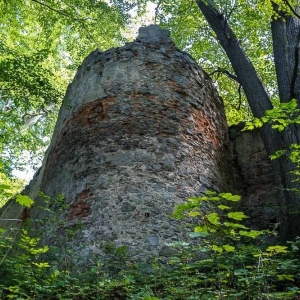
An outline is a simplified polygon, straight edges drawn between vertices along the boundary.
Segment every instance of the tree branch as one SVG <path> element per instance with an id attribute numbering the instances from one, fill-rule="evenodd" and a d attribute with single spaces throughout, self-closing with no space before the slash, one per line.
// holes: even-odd
<path id="1" fill-rule="evenodd" d="M 86 21 L 85 19 L 77 18 L 69 15 L 60 10 L 58 10 L 48 5 L 37 0 L 31 0 L 31 1 L 36 3 L 42 6 L 44 6 L 50 10 L 59 14 L 63 16 L 78 22 L 81 23 L 82 27 L 83 27 L 84 31 L 86 31 L 88 37 L 95 42 L 96 42 L 94 38 L 91 36 L 89 32 L 85 26 L 84 22 Z M 93 20 L 97 21 L 94 19 L 93 19 Z"/>
<path id="2" fill-rule="evenodd" d="M 263 117 L 266 111 L 272 109 L 273 107 L 269 97 L 254 67 L 242 48 L 238 39 L 223 16 L 215 9 L 204 0 L 196 0 L 199 8 L 202 12 L 208 23 L 217 36 L 219 42 L 225 51 L 231 63 L 233 69 L 242 87 L 254 117 L 259 118 Z M 261 128 L 261 134 L 266 150 L 269 156 L 281 149 L 281 138 L 279 133 L 275 131 L 267 124 Z M 276 164 L 276 170 L 282 167 Z M 281 184 L 281 177 L 279 181 Z"/>
<path id="3" fill-rule="evenodd" d="M 290 9 L 295 16 L 299 19 L 300 19 L 300 16 L 296 11 L 291 5 L 288 0 L 284 0 L 284 2 Z"/>
<path id="4" fill-rule="evenodd" d="M 248 102 L 255 117 L 259 118 L 263 116 L 266 110 L 272 109 L 272 105 L 268 95 L 253 65 L 241 47 L 237 38 L 223 15 L 218 12 L 214 7 L 205 1 L 197 0 L 197 4 L 210 26 L 216 34 L 218 40 L 225 51 L 229 59 L 240 84 L 241 84 L 246 95 Z"/>
<path id="5" fill-rule="evenodd" d="M 216 73 L 220 73 L 224 74 L 229 78 L 237 82 L 238 83 L 240 83 L 237 76 L 231 73 L 225 69 L 223 68 L 219 68 L 218 66 L 217 70 L 215 70 L 209 74 L 207 75 L 211 76 Z"/>
<path id="6" fill-rule="evenodd" d="M 241 106 L 242 98 L 241 87 L 242 87 L 239 81 L 237 76 L 231 73 L 225 69 L 223 68 L 219 68 L 218 66 L 217 70 L 215 70 L 207 75 L 211 76 L 210 77 L 215 74 L 218 73 L 224 74 L 225 75 L 230 79 L 238 83 L 239 84 L 238 88 L 239 100 L 239 104 L 237 108 L 235 109 L 240 110 Z"/>
<path id="7" fill-rule="evenodd" d="M 242 87 L 240 83 L 238 88 L 239 98 L 239 105 L 237 109 L 238 110 L 240 110 L 242 102 L 242 98 L 241 87 Z"/>
<path id="8" fill-rule="evenodd" d="M 37 3 L 39 4 L 39 5 L 47 7 L 48 9 L 53 11 L 66 17 L 71 18 L 68 14 L 65 13 L 50 6 L 46 4 L 36 0 L 30 0 Z"/>
<path id="9" fill-rule="evenodd" d="M 155 8 L 155 11 L 154 24 L 157 24 L 157 19 L 159 14 L 159 10 L 161 6 L 162 3 L 161 0 L 159 0 Z"/>

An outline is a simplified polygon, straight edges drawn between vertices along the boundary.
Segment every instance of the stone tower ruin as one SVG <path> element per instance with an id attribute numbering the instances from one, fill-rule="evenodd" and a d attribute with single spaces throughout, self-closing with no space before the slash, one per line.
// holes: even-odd
<path id="1" fill-rule="evenodd" d="M 187 239 L 184 227 L 169 217 L 176 204 L 183 203 L 188 197 L 201 194 L 208 189 L 227 191 L 228 187 L 228 131 L 222 102 L 209 78 L 190 55 L 176 48 L 170 37 L 170 32 L 154 25 L 140 29 L 137 39 L 119 48 L 114 48 L 103 52 L 96 50 L 87 57 L 79 68 L 73 81 L 69 86 L 59 114 L 51 144 L 45 156 L 42 167 L 24 192 L 35 200 L 35 204 L 25 215 L 32 220 L 32 229 L 39 226 L 36 220 L 46 220 L 49 213 L 40 206 L 51 208 L 60 222 L 59 226 L 50 221 L 43 225 L 43 239 L 46 244 L 57 245 L 60 238 L 84 261 L 95 255 L 102 255 L 104 245 L 108 242 L 118 247 L 126 244 L 131 257 L 144 260 L 152 256 L 167 256 L 172 254 L 172 244 Z M 24 217 L 24 209 L 11 202 L 1 210 L 1 218 Z M 54 200 L 60 194 L 64 195 L 63 205 L 58 207 Z M 37 195 L 40 190 L 52 199 L 47 204 L 44 198 Z M 14 221 L 7 221 L 4 225 L 1 221 L 0 227 L 13 227 Z M 66 232 L 75 227 L 74 235 L 68 239 Z"/>

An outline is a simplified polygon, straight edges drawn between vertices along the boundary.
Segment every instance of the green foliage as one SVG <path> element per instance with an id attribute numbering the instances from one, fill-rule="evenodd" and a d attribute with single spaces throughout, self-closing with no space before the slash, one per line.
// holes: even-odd
<path id="1" fill-rule="evenodd" d="M 14 179 L 12 179 L 7 176 L 3 173 L 0 172 L 0 208 L 10 199 L 14 197 L 17 193 L 21 192 L 22 187 L 23 189 L 23 184 L 24 184 L 22 180 Z"/>
<path id="2" fill-rule="evenodd" d="M 0 120 L 1 130 L 0 147 L 2 155 L 0 159 L 3 163 L 2 170 L 9 174 L 13 168 L 22 168 L 32 157 L 36 157 L 36 161 L 31 161 L 34 166 L 41 160 L 42 154 L 49 142 L 59 107 L 68 82 L 72 79 L 75 70 L 89 52 L 98 47 L 104 50 L 110 47 L 119 45 L 124 40 L 122 33 L 129 23 L 130 17 L 129 13 L 137 4 L 139 13 L 143 13 L 147 0 L 134 1 L 119 0 L 103 1 L 73 0 L 53 1 L 6 0 L 0 2 L 0 18 L 1 22 L 0 35 L 0 109 Z M 177 46 L 189 52 L 212 77 L 224 101 L 229 124 L 235 124 L 251 118 L 251 113 L 245 97 L 237 82 L 232 80 L 227 73 L 234 73 L 228 60 L 196 5 L 196 1 L 186 0 L 166 1 L 152 1 L 156 9 L 156 22 L 170 30 Z M 269 25 L 269 20 L 274 14 L 271 1 L 232 1 L 219 0 L 211 2 L 217 9 L 227 17 L 233 29 L 238 35 L 239 40 L 264 82 L 265 87 L 276 99 L 276 81 L 272 55 L 272 46 Z M 276 0 L 280 10 L 290 13 L 284 1 Z M 31 117 L 36 115 L 40 118 L 28 127 L 27 124 Z"/>
<path id="3" fill-rule="evenodd" d="M 265 115 L 261 119 L 255 118 L 252 121 L 246 122 L 245 126 L 243 130 L 251 130 L 262 127 L 265 124 L 271 124 L 272 128 L 281 132 L 285 130 L 289 130 L 289 128 L 295 125 L 299 126 L 300 122 L 300 110 L 298 107 L 296 98 L 290 101 L 285 103 L 278 103 L 273 109 L 266 111 Z M 290 172 L 295 175 L 294 181 L 299 181 L 300 169 L 300 145 L 294 143 L 289 146 L 289 149 L 284 149 L 278 150 L 270 156 L 270 160 L 278 159 L 284 155 L 288 157 L 294 164 L 294 169 Z"/>
<path id="4" fill-rule="evenodd" d="M 187 251 L 191 258 L 189 262 L 189 269 L 195 268 L 193 276 L 199 279 L 199 274 L 206 274 L 205 283 L 198 291 L 199 299 L 291 299 L 299 294 L 299 274 L 297 270 L 300 261 L 298 261 L 299 255 L 298 240 L 289 248 L 285 245 L 268 245 L 267 241 L 272 235 L 270 231 L 253 230 L 242 223 L 243 219 L 247 218 L 243 212 L 235 211 L 227 212 L 233 209 L 228 201 L 235 201 L 240 197 L 227 193 L 217 194 L 209 191 L 205 196 L 192 198 L 185 203 L 176 207 L 173 217 L 181 219 L 186 217 L 190 218 L 190 212 L 199 212 L 193 220 L 200 224 L 195 226 L 192 236 L 201 239 L 195 248 L 190 247 Z M 195 259 L 197 251 L 200 258 Z M 224 201 L 226 205 L 219 204 Z M 211 205 L 215 200 L 215 206 Z M 177 263 L 183 263 L 176 259 Z M 297 259 L 294 258 L 297 252 Z"/>
<path id="5" fill-rule="evenodd" d="M 156 259 L 142 263 L 133 263 L 125 246 L 117 247 L 107 242 L 105 256 L 99 259 L 93 258 L 93 265 L 75 272 L 71 265 L 52 263 L 50 252 L 54 252 L 57 260 L 63 252 L 73 255 L 70 251 L 41 245 L 39 238 L 31 236 L 27 229 L 20 229 L 18 240 L 13 233 L 11 237 L 1 232 L 0 241 L 0 257 L 4 257 L 0 270 L 0 298 L 7 299 L 92 299 L 108 300 L 113 299 L 126 300 L 172 300 L 241 299 L 296 299 L 300 294 L 299 286 L 300 278 L 300 238 L 285 245 L 271 245 L 266 242 L 271 232 L 250 229 L 241 222 L 246 216 L 233 208 L 240 197 L 229 193 L 217 193 L 209 191 L 203 196 L 192 198 L 176 208 L 173 216 L 177 218 L 187 218 L 195 224 L 191 234 L 194 238 L 193 244 L 181 243 L 173 246 L 177 251 L 175 256 L 168 259 Z M 58 197 L 55 201 L 42 194 L 46 204 L 49 200 L 64 209 L 63 197 Z M 216 207 L 220 208 L 212 211 Z"/>
<path id="6" fill-rule="evenodd" d="M 49 250 L 47 246 L 42 247 L 38 245 L 39 239 L 35 238 L 31 238 L 26 230 L 21 230 L 19 239 L 16 241 L 14 236 L 10 237 L 3 233 L 0 237 L 0 252 L 1 258 L 5 258 L 3 262 L 1 259 L 0 274 L 1 279 L 0 282 L 0 294 L 4 294 L 8 298 L 25 299 L 29 298 L 26 291 L 33 288 L 39 290 L 45 279 L 45 269 L 49 269 L 49 264 L 41 260 L 43 254 Z M 9 255 L 7 255 L 7 250 L 10 249 Z M 27 289 L 24 289 L 25 285 Z"/>
<path id="7" fill-rule="evenodd" d="M 75 70 L 86 56 L 96 48 L 106 49 L 120 44 L 123 40 L 121 33 L 129 18 L 128 11 L 135 5 L 125 1 L 103 1 L 75 0 L 53 1 L 6 0 L 0 2 L 0 108 L 0 147 L 1 151 L 0 162 L 0 171 L 10 174 L 11 170 L 16 168 L 20 169 L 31 162 L 34 167 L 41 159 L 46 147 L 49 143 L 60 105 L 68 83 L 72 80 Z"/>
<path id="8" fill-rule="evenodd" d="M 181 299 L 295 299 L 299 294 L 300 270 L 299 240 L 283 245 L 270 245 L 266 243 L 271 232 L 254 230 L 242 223 L 247 217 L 244 213 L 233 209 L 241 197 L 228 193 L 207 192 L 205 196 L 192 198 L 187 202 L 177 207 L 172 217 L 187 218 L 195 224 L 190 235 L 194 238 L 194 244 L 177 244 L 178 255 L 166 261 L 155 260 L 151 263 L 140 265 L 129 262 L 126 246 L 117 248 L 110 244 L 106 245 L 106 259 L 95 260 L 92 267 L 79 273 L 72 273 L 74 267 L 66 264 L 54 265 L 50 258 L 74 255 L 62 244 L 65 240 L 57 241 L 60 247 L 46 247 L 40 243 L 40 239 L 25 229 L 18 229 L 10 235 L 7 231 L 0 230 L 0 298 L 31 299 L 129 299 L 134 300 Z M 10 175 L 11 168 L 22 167 L 25 149 L 31 156 L 40 155 L 49 141 L 58 109 L 68 82 L 72 77 L 77 66 L 90 51 L 97 47 L 104 49 L 118 45 L 122 40 L 121 29 L 125 27 L 128 17 L 127 11 L 134 6 L 125 1 L 81 1 L 77 0 L 51 1 L 0 1 L 0 32 L 0 121 L 1 129 L 0 148 L 2 154 L 0 158 L 0 171 Z M 161 25 L 170 29 L 177 46 L 190 52 L 213 78 L 226 104 L 226 112 L 230 125 L 252 117 L 244 95 L 239 93 L 238 83 L 229 79 L 224 70 L 232 72 L 229 62 L 200 13 L 194 0 L 174 1 L 164 0 L 157 4 L 157 17 Z M 271 16 L 276 19 L 280 14 L 274 15 L 271 1 L 221 1 L 210 1 L 226 16 L 260 75 L 267 90 L 276 98 L 276 82 L 273 64 L 271 38 L 268 24 Z M 267 122 L 280 131 L 294 123 L 299 124 L 299 112 L 294 100 L 289 103 L 279 104 L 262 119 L 254 119 L 252 123 L 247 123 L 248 129 L 260 127 Z M 1 173 L 0 192 L 5 202 L 19 191 L 19 183 L 12 184 L 13 180 Z M 294 144 L 288 154 L 295 163 L 299 163 L 299 145 Z M 48 220 L 56 228 L 66 225 L 49 210 Z M 64 212 L 65 206 L 62 196 L 52 203 L 57 213 Z M 19 194 L 15 199 L 23 206 L 30 207 L 33 200 Z M 281 12 L 290 13 L 284 0 L 275 0 Z M 66 240 L 75 238 L 78 227 L 66 231 Z M 26 123 L 34 114 L 41 117 L 36 123 L 26 127 Z M 41 195 L 45 201 L 45 210 L 48 210 L 49 197 Z M 272 158 L 285 154 L 287 150 L 283 150 Z M 295 170 L 295 174 L 300 174 L 299 170 Z"/>
<path id="9" fill-rule="evenodd" d="M 291 101 L 284 103 L 278 103 L 272 110 L 267 110 L 265 114 L 262 118 L 254 118 L 252 121 L 246 122 L 244 130 L 251 130 L 255 128 L 261 128 L 264 124 L 269 123 L 273 126 L 271 127 L 281 132 L 287 127 L 292 124 L 300 124 L 300 119 L 299 115 L 300 109 L 297 108 L 297 99 L 292 99 Z"/>
<path id="10" fill-rule="evenodd" d="M 16 202 L 23 206 L 27 207 L 31 207 L 31 206 L 34 202 L 31 198 L 26 195 L 22 195 L 20 194 L 16 196 Z"/>

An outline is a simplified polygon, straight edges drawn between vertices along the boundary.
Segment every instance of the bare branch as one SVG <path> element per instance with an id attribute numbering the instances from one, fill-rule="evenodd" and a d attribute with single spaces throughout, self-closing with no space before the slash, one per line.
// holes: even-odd
<path id="1" fill-rule="evenodd" d="M 231 73 L 225 69 L 223 68 L 219 68 L 218 66 L 217 70 L 214 71 L 207 75 L 211 76 L 216 73 L 220 73 L 224 74 L 229 78 L 235 81 L 240 84 L 240 83 L 237 76 Z"/>
<path id="2" fill-rule="evenodd" d="M 240 85 L 238 86 L 239 102 L 238 107 L 235 109 L 240 110 L 242 101 L 242 95 L 241 90 L 242 86 L 240 82 L 239 81 L 237 76 L 231 73 L 225 69 L 224 68 L 220 68 L 218 67 L 217 69 L 207 75 L 211 76 L 215 74 L 223 74 L 225 75 L 232 80 L 238 83 Z"/>

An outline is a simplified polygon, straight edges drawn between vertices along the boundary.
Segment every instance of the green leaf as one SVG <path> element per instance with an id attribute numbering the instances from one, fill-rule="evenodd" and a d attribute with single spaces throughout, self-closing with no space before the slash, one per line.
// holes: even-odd
<path id="1" fill-rule="evenodd" d="M 208 233 L 208 229 L 206 225 L 198 225 L 200 226 L 196 226 L 194 229 L 194 232 L 197 233 L 202 233 L 206 234 Z"/>
<path id="2" fill-rule="evenodd" d="M 243 276 L 247 275 L 248 271 L 245 269 L 236 269 L 238 270 L 234 270 L 234 275 L 239 276 Z"/>
<path id="3" fill-rule="evenodd" d="M 219 205 L 218 208 L 222 210 L 226 210 L 231 209 L 229 206 L 223 205 Z"/>
<path id="4" fill-rule="evenodd" d="M 220 219 L 217 213 L 211 213 L 206 215 L 207 219 L 211 224 L 216 225 L 220 224 Z"/>
<path id="5" fill-rule="evenodd" d="M 0 185 L 0 191 L 7 190 L 5 189 L 10 189 L 10 186 L 9 185 L 1 184 Z"/>
<path id="6" fill-rule="evenodd" d="M 217 252 L 222 253 L 223 252 L 223 248 L 220 246 L 216 245 L 212 245 L 211 248 L 212 250 Z"/>
<path id="7" fill-rule="evenodd" d="M 188 198 L 188 201 L 194 204 L 199 204 L 201 201 L 202 200 L 201 197 L 197 197 L 199 196 L 195 197 Z"/>
<path id="8" fill-rule="evenodd" d="M 49 247 L 47 246 L 42 247 L 44 248 L 38 248 L 36 249 L 32 248 L 28 249 L 30 253 L 34 255 L 38 255 L 44 253 L 46 253 L 49 249 Z M 38 243 L 33 243 L 32 247 L 33 246 L 34 246 Z"/>
<path id="9" fill-rule="evenodd" d="M 280 108 L 282 109 L 289 108 L 291 110 L 295 110 L 297 107 L 297 100 L 295 99 L 293 99 L 288 102 L 281 102 L 279 105 Z"/>
<path id="10" fill-rule="evenodd" d="M 263 126 L 263 123 L 261 119 L 256 118 L 253 120 L 253 124 L 255 128 L 259 128 Z"/>
<path id="11" fill-rule="evenodd" d="M 194 217 L 198 216 L 201 214 L 197 211 L 190 211 L 188 214 L 189 216 Z"/>
<path id="12" fill-rule="evenodd" d="M 242 212 L 231 212 L 227 214 L 228 217 L 232 219 L 239 220 L 239 221 L 244 219 L 249 218 L 249 217 Z"/>
<path id="13" fill-rule="evenodd" d="M 276 253 L 274 254 L 280 253 L 284 253 L 288 252 L 287 246 L 276 245 L 274 246 L 269 246 L 266 250 L 266 251 Z"/>
<path id="14" fill-rule="evenodd" d="M 255 238 L 261 235 L 262 233 L 263 235 L 263 232 L 254 230 L 246 231 L 241 231 L 243 230 L 239 231 L 239 233 L 240 235 L 252 238 Z"/>
<path id="15" fill-rule="evenodd" d="M 44 262 L 38 263 L 33 262 L 31 263 L 39 268 L 46 268 L 50 267 L 49 263 L 48 262 Z"/>
<path id="16" fill-rule="evenodd" d="M 251 130 L 255 129 L 254 128 L 254 124 L 253 126 L 252 122 L 246 122 L 244 128 L 243 127 L 242 131 Z"/>
<path id="17" fill-rule="evenodd" d="M 239 201 L 241 198 L 241 196 L 237 195 L 233 195 L 230 193 L 220 193 L 219 196 L 229 201 Z"/>
<path id="18" fill-rule="evenodd" d="M 288 280 L 290 281 L 294 281 L 294 276 L 292 275 L 284 274 L 281 274 L 277 275 L 278 280 L 281 281 Z"/>
<path id="19" fill-rule="evenodd" d="M 224 222 L 224 225 L 228 227 L 235 228 L 241 228 L 246 229 L 247 227 L 241 224 L 237 223 L 228 222 Z"/>
<path id="20" fill-rule="evenodd" d="M 283 131 L 285 127 L 282 125 L 277 125 L 279 124 L 275 125 L 272 125 L 273 130 L 274 129 L 276 129 L 280 132 Z"/>
<path id="21" fill-rule="evenodd" d="M 22 195 L 20 194 L 16 196 L 16 202 L 17 202 L 21 205 L 27 207 L 31 207 L 34 202 L 29 196 L 25 195 Z"/>
<path id="22" fill-rule="evenodd" d="M 276 159 L 280 157 L 285 153 L 286 153 L 286 150 L 280 150 L 276 151 L 273 155 L 270 156 L 271 161 L 272 160 Z"/>
<path id="23" fill-rule="evenodd" d="M 227 244 L 222 247 L 224 248 L 226 252 L 234 252 L 235 251 L 235 247 Z"/>
<path id="24" fill-rule="evenodd" d="M 217 193 L 213 191 L 209 190 L 208 189 L 205 193 L 206 195 L 213 196 L 217 195 Z"/>

